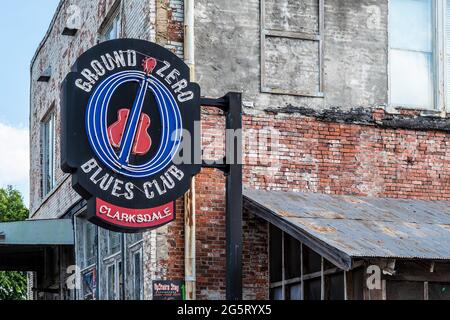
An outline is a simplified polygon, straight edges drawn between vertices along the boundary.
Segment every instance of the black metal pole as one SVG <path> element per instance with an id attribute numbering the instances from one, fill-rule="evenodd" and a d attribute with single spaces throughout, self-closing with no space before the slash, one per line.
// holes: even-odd
<path id="1" fill-rule="evenodd" d="M 227 254 L 226 293 L 227 300 L 242 300 L 242 218 L 243 197 L 242 193 L 242 97 L 240 93 L 229 93 L 227 96 L 229 107 L 226 113 L 226 127 L 227 131 L 226 136 L 226 158 L 229 169 L 226 179 L 226 236 L 227 240 L 226 249 Z"/>
<path id="2" fill-rule="evenodd" d="M 203 98 L 201 102 L 201 106 L 206 106 L 217 107 L 225 112 L 226 120 L 226 149 L 225 164 L 215 164 L 210 161 L 203 163 L 203 167 L 214 168 L 219 169 L 224 171 L 226 175 L 226 280 L 226 300 L 242 300 L 242 253 L 243 235 L 242 224 L 243 218 L 242 213 L 243 201 L 242 190 L 243 192 L 242 181 L 242 97 L 241 93 L 230 92 L 224 98 L 216 99 Z"/>

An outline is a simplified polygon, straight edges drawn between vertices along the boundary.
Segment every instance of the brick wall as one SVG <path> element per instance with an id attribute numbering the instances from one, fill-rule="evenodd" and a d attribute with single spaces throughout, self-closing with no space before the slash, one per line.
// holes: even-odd
<path id="1" fill-rule="evenodd" d="M 323 121 L 316 118 L 296 115 L 262 113 L 244 116 L 244 129 L 245 151 L 244 182 L 248 188 L 349 195 L 437 200 L 450 200 L 450 132 L 428 130 L 422 131 Z M 197 179 L 197 248 L 198 252 L 197 269 L 198 299 L 224 298 L 224 283 L 225 277 L 224 226 L 225 206 L 223 173 L 212 170 L 203 170 Z M 267 223 L 248 212 L 244 212 L 243 284 L 245 299 L 268 299 L 268 232 Z M 223 142 L 223 117 L 217 112 L 203 109 L 203 148 L 208 149 L 210 141 Z M 276 138 L 259 148 L 261 140 L 268 141 L 267 137 Z M 373 116 L 380 117 L 384 112 L 378 109 Z M 215 154 L 223 154 L 220 146 Z"/>
<path id="2" fill-rule="evenodd" d="M 291 106 L 311 106 L 314 110 L 333 105 L 342 105 L 342 109 L 348 109 L 356 105 L 367 107 L 386 103 L 387 77 L 383 69 L 386 65 L 386 1 L 365 0 L 355 4 L 337 0 L 334 6 L 326 2 L 325 65 L 326 100 L 259 94 L 259 30 L 258 19 L 259 1 L 252 0 L 245 5 L 240 2 L 225 2 L 216 5 L 200 0 L 196 7 L 197 30 L 198 77 L 207 95 L 221 95 L 232 89 L 246 91 L 247 107 L 244 118 L 245 154 L 244 183 L 253 188 L 387 197 L 450 200 L 450 152 L 449 131 L 401 129 L 359 124 L 357 120 L 346 121 L 325 121 L 316 116 L 304 116 L 300 112 L 274 113 L 267 109 L 281 109 Z M 78 56 L 97 41 L 97 30 L 114 4 L 113 0 L 90 1 L 84 0 L 64 1 L 46 42 L 40 51 L 32 68 L 31 107 L 31 212 L 35 218 L 55 218 L 65 213 L 79 198 L 71 188 L 70 178 L 57 169 L 57 187 L 47 199 L 40 199 L 40 122 L 53 106 L 57 122 L 56 163 L 59 163 L 59 85 Z M 197 295 L 199 299 L 225 298 L 225 190 L 223 173 L 215 170 L 203 170 L 197 180 Z M 123 0 L 123 36 L 154 40 L 183 57 L 183 0 Z M 184 230 L 183 204 L 181 198 L 177 203 L 177 220 L 168 226 L 145 234 L 145 298 L 151 298 L 151 280 L 156 279 L 184 279 Z M 268 243 L 267 223 L 244 211 L 243 281 L 245 298 L 266 299 L 268 292 Z M 203 145 L 209 160 L 223 157 L 224 120 L 219 113 L 204 109 L 203 114 Z M 66 19 L 65 10 L 69 4 L 78 4 L 82 9 L 83 27 L 75 37 L 60 36 Z M 36 79 L 51 64 L 53 73 L 50 83 L 36 83 Z M 377 40 L 375 46 L 365 43 L 369 33 Z M 383 116 L 383 111 L 376 111 L 373 118 Z"/>
<path id="3" fill-rule="evenodd" d="M 246 167 L 244 178 L 246 184 L 258 188 L 282 190 L 397 198 L 410 198 L 430 200 L 450 200 L 450 132 L 427 130 L 426 131 L 401 129 L 331 122 L 323 122 L 313 118 L 281 114 L 277 115 L 263 114 L 244 118 L 245 129 L 256 128 L 268 123 L 279 135 L 279 148 L 272 152 L 278 160 L 270 164 L 273 170 L 269 171 L 264 164 L 257 163 L 250 167 Z M 245 154 L 250 156 L 256 152 L 247 144 Z M 247 157 L 247 163 L 253 158 Z"/>

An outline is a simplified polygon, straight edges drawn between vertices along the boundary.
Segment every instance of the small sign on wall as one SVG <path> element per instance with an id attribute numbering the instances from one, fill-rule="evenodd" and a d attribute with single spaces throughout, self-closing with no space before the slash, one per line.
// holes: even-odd
<path id="1" fill-rule="evenodd" d="M 155 280 L 152 285 L 153 289 L 153 300 L 185 300 L 185 288 L 184 281 L 178 280 Z"/>

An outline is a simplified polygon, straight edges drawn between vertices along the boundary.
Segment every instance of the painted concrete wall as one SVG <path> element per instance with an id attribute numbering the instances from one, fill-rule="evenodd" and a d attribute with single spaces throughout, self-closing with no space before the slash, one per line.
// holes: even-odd
<path id="1" fill-rule="evenodd" d="M 261 76 L 260 50 L 261 46 L 260 32 L 261 28 L 260 1 L 264 1 L 266 10 L 263 18 L 266 22 L 266 29 L 306 33 L 310 35 L 317 35 L 319 17 L 318 0 L 297 1 L 283 0 L 255 0 L 241 1 L 237 0 L 219 1 L 197 0 L 196 5 L 196 49 L 197 77 L 205 96 L 220 96 L 230 90 L 243 91 L 247 112 L 272 108 L 282 108 L 289 105 L 316 108 L 340 107 L 347 109 L 360 106 L 369 107 L 386 104 L 388 83 L 387 70 L 387 0 L 380 1 L 374 0 L 353 1 L 337 0 L 325 1 L 324 12 L 323 90 L 325 98 L 309 98 L 286 95 L 273 95 L 260 92 Z M 265 76 L 270 86 L 284 89 L 313 91 L 318 85 L 318 62 L 319 58 L 317 42 L 280 37 L 266 37 L 266 50 L 264 56 L 266 69 Z"/>

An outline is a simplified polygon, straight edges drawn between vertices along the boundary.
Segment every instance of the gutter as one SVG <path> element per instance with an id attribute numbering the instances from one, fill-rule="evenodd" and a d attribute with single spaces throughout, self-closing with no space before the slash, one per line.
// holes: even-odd
<path id="1" fill-rule="evenodd" d="M 185 280 L 186 300 L 196 300 L 196 226 L 195 177 L 192 178 L 190 191 L 185 196 L 185 213 L 184 217 L 185 241 Z M 184 49 L 185 61 L 190 69 L 190 80 L 195 82 L 195 47 L 194 24 L 195 17 L 194 16 L 194 0 L 184 0 Z"/>

